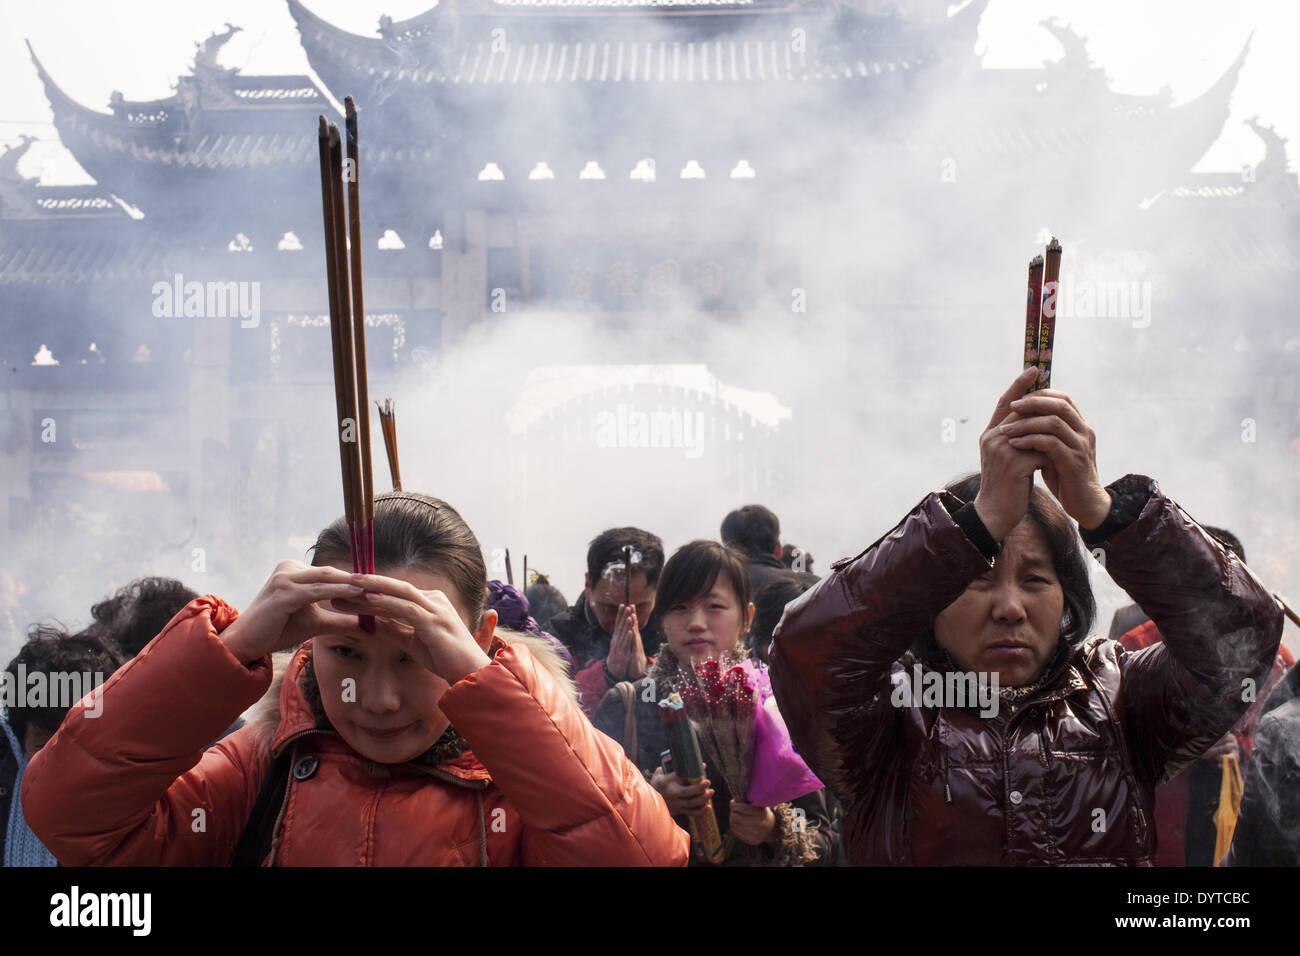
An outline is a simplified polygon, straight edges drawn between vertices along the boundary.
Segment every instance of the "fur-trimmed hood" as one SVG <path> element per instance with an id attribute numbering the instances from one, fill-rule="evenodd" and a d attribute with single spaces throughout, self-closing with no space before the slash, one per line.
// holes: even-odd
<path id="1" fill-rule="evenodd" d="M 321 725 L 311 707 L 303 685 L 304 672 L 310 661 L 311 641 L 307 641 L 295 651 L 286 651 L 273 655 L 273 679 L 267 693 L 243 715 L 256 744 L 276 755 L 290 739 L 315 731 L 337 733 L 330 728 Z M 528 633 L 496 627 L 491 657 L 506 646 L 523 646 L 560 686 L 571 700 L 577 701 L 577 690 L 566 665 L 553 645 L 544 638 Z"/>

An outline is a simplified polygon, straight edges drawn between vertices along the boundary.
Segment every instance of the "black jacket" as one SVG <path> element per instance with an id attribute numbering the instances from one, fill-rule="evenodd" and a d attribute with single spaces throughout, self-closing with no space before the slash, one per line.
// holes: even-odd
<path id="1" fill-rule="evenodd" d="M 781 560 L 770 554 L 746 553 L 745 558 L 751 584 L 751 593 L 756 595 L 762 586 L 774 580 L 783 579 L 814 584 L 820 580 L 819 576 L 808 572 L 794 571 L 784 565 Z"/>

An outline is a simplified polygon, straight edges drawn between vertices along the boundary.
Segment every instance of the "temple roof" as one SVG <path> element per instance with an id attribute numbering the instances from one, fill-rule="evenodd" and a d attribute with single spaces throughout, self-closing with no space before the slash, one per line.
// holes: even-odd
<path id="1" fill-rule="evenodd" d="M 36 139 L 29 135 L 23 135 L 17 144 L 8 147 L 0 155 L 0 221 L 41 220 L 115 220 L 127 217 L 127 212 L 115 198 L 98 185 L 80 186 L 41 186 L 36 178 L 23 176 L 18 170 L 18 163 Z"/>
<path id="2" fill-rule="evenodd" d="M 303 166 L 317 157 L 316 116 L 334 112 L 327 99 L 307 76 L 241 76 L 234 70 L 223 70 L 197 59 L 195 74 L 179 78 L 177 92 L 168 98 L 131 102 L 114 93 L 110 114 L 94 110 L 77 102 L 60 88 L 28 44 L 29 52 L 45 89 L 62 142 L 96 181 L 135 202 L 167 185 L 170 174 L 218 173 L 250 167 Z"/>
<path id="3" fill-rule="evenodd" d="M 844 175 L 868 154 L 905 176 L 918 157 L 955 156 L 978 163 L 1026 162 L 1026 177 L 1070 173 L 1075 165 L 1103 163 L 1121 191 L 1135 203 L 1185 176 L 1220 134 L 1249 44 L 1211 87 L 1192 101 L 1174 107 L 1168 94 L 1141 97 L 1115 94 L 1068 27 L 1050 27 L 1066 40 L 1066 57 L 1044 70 L 984 70 L 973 55 L 974 37 L 987 0 L 978 0 L 930 27 L 834 4 L 772 0 L 724 9 L 751 14 L 744 32 L 707 28 L 691 7 L 563 6 L 481 0 L 449 0 L 407 21 L 381 20 L 380 37 L 362 37 L 333 27 L 296 0 L 286 0 L 316 74 L 338 99 L 352 92 L 364 111 L 363 159 L 380 198 L 369 215 L 402 216 L 402 209 L 471 194 L 480 170 L 495 162 L 516 183 L 544 159 L 565 179 L 593 160 L 628 189 L 628 171 L 658 143 L 667 144 L 661 161 L 730 169 L 741 159 L 759 160 L 774 136 L 816 135 L 816 108 L 835 95 L 854 113 L 845 169 L 818 168 L 818 175 Z M 297 228 L 320 200 L 311 185 L 318 155 L 316 116 L 335 113 L 323 91 L 307 76 L 246 76 L 217 64 L 217 52 L 237 29 L 231 26 L 199 46 L 192 75 L 180 77 L 173 96 L 132 102 L 115 93 L 109 114 L 88 108 L 66 95 L 31 51 L 64 144 L 104 188 L 155 215 L 211 214 L 213 196 L 221 196 L 220 210 L 285 208 L 282 228 Z M 514 109 L 509 130 L 478 123 L 472 138 L 460 134 L 466 119 L 507 109 Z M 680 30 L 648 40 L 645 17 L 674 14 Z M 45 195 L 43 209 L 72 211 L 78 199 L 104 209 L 101 198 Z M 682 112 L 659 87 L 688 85 L 695 109 Z M 759 176 L 785 182 L 810 170 L 769 164 Z M 808 43 L 799 54 L 790 41 L 791 16 L 807 29 Z M 498 202 L 515 202 L 511 183 L 493 184 Z M 484 36 L 502 23 L 511 41 L 498 46 Z M 959 119 L 976 109 L 988 119 L 973 127 Z M 595 9 L 618 10 L 618 16 L 588 16 Z"/>
<path id="4" fill-rule="evenodd" d="M 39 234 L 0 231 L 0 286 L 31 285 L 63 286 L 94 281 L 152 281 L 164 274 L 165 250 L 160 244 L 145 238 L 132 238 L 119 231 L 89 235 L 62 231 Z"/>
<path id="5" fill-rule="evenodd" d="M 342 30 L 312 12 L 298 0 L 287 0 L 312 67 L 336 96 L 355 95 L 359 105 L 390 97 L 395 89 L 431 86 L 617 83 L 742 83 L 862 80 L 919 68 L 945 59 L 954 44 L 970 53 L 985 0 L 978 0 L 936 29 L 920 29 L 896 18 L 876 17 L 828 4 L 806 2 L 664 6 L 535 4 L 456 0 L 399 23 L 381 17 L 380 37 L 365 37 Z M 683 18 L 677 36 L 646 39 L 647 10 L 662 22 Z M 791 15 L 798 16 L 798 25 L 819 32 L 801 53 L 791 41 Z M 723 24 L 709 25 L 704 19 L 742 16 L 748 28 L 744 37 L 727 36 Z M 562 16 L 564 30 L 555 29 Z"/>

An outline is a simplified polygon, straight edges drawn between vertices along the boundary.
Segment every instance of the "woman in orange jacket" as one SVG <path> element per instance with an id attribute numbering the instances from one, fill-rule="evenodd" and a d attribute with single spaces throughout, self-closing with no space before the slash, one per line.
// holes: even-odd
<path id="1" fill-rule="evenodd" d="M 95 719 L 84 704 L 74 708 L 28 770 L 21 795 L 30 827 L 61 862 L 70 865 L 227 865 L 238 861 L 271 865 L 684 865 L 690 841 L 636 767 L 585 719 L 554 652 L 524 636 L 495 633 L 496 612 L 482 611 L 487 573 L 477 539 L 455 510 L 439 500 L 402 491 L 376 499 L 374 530 L 376 575 L 349 574 L 348 527 L 339 519 L 318 537 L 311 566 L 284 561 L 242 615 L 213 595 L 191 602 L 144 651 L 102 685 L 102 714 Z M 203 749 L 272 686 L 272 653 L 297 647 L 276 693 L 242 729 Z M 375 633 L 360 630 L 358 614 L 375 616 Z"/>

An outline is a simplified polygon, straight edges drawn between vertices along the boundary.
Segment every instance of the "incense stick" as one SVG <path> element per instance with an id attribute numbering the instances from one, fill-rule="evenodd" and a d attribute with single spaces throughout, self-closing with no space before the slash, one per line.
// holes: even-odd
<path id="1" fill-rule="evenodd" d="M 1043 304 L 1039 335 L 1037 364 L 1040 370 L 1039 378 L 1033 390 L 1049 389 L 1051 385 L 1051 376 L 1054 336 L 1058 299 L 1060 266 L 1062 247 L 1056 238 L 1053 236 L 1046 250 L 1043 280 Z"/>
<path id="2" fill-rule="evenodd" d="M 513 586 L 514 582 L 512 566 L 509 549 L 505 548 L 505 561 L 507 577 L 507 584 Z"/>
<path id="3" fill-rule="evenodd" d="M 391 398 L 386 398 L 383 404 L 376 402 L 379 412 L 381 429 L 394 492 L 402 490 L 398 456 L 395 417 L 395 407 Z"/>
<path id="4" fill-rule="evenodd" d="M 347 446 L 346 454 L 351 483 L 351 492 L 345 504 L 345 515 L 354 539 L 353 555 L 354 571 L 362 572 L 360 530 L 364 491 L 357 445 L 356 378 L 354 340 L 351 324 L 351 302 L 349 292 L 349 270 L 346 249 L 346 207 L 342 181 L 343 147 L 337 126 L 329 124 L 329 154 L 332 202 L 331 208 L 334 240 L 333 253 L 335 260 L 335 288 L 339 305 L 338 322 L 339 353 L 342 360 L 342 367 L 335 374 L 341 374 L 345 406 L 345 425 L 343 438 Z"/>
<path id="5" fill-rule="evenodd" d="M 632 569 L 633 553 L 633 549 L 631 545 L 623 545 L 624 567 L 624 580 L 625 604 L 631 605 L 630 584 Z"/>
<path id="6" fill-rule="evenodd" d="M 344 515 L 348 530 L 354 572 L 373 573 L 373 495 L 369 462 L 368 404 L 364 344 L 363 312 L 359 313 L 360 321 L 353 321 L 361 307 L 359 200 L 355 187 L 351 192 L 352 212 L 353 257 L 348 256 L 349 223 L 343 185 L 343 147 L 338 127 L 321 116 L 319 129 L 328 292 L 341 468 L 344 488 Z M 369 633 L 376 629 L 373 615 L 359 615 L 359 627 Z M 350 131 L 355 149 L 355 116 Z M 357 298 L 349 295 L 350 285 Z M 355 156 L 351 165 L 355 173 Z"/>
<path id="7" fill-rule="evenodd" d="M 529 585 L 528 568 L 528 558 L 526 552 L 523 557 L 523 586 L 525 594 Z"/>
<path id="8" fill-rule="evenodd" d="M 340 337 L 341 325 L 337 278 L 336 239 L 334 229 L 333 195 L 329 143 L 329 126 L 325 117 L 320 116 L 319 139 L 326 266 L 336 404 L 335 430 L 338 437 L 346 520 L 351 523 L 351 506 L 354 496 L 347 444 L 345 437 L 345 421 L 347 417 L 347 397 L 341 373 L 344 362 Z"/>
<path id="9" fill-rule="evenodd" d="M 360 503 L 362 511 L 358 516 L 362 535 L 361 566 L 366 573 L 374 573 L 373 548 L 373 530 L 374 500 L 365 337 L 364 300 L 362 286 L 361 237 L 359 183 L 359 154 L 357 116 L 353 98 L 349 95 L 345 98 L 348 169 L 347 187 L 351 285 L 351 322 L 354 342 L 357 422 L 361 476 Z"/>
<path id="10" fill-rule="evenodd" d="M 1298 626 L 1300 626 L 1300 616 L 1279 593 L 1274 592 L 1273 596 L 1279 605 L 1285 616 Z"/>
<path id="11" fill-rule="evenodd" d="M 1026 307 L 1024 369 L 1036 366 L 1038 362 L 1038 347 L 1039 329 L 1042 303 L 1041 299 L 1043 268 L 1043 256 L 1035 256 L 1029 263 Z"/>

